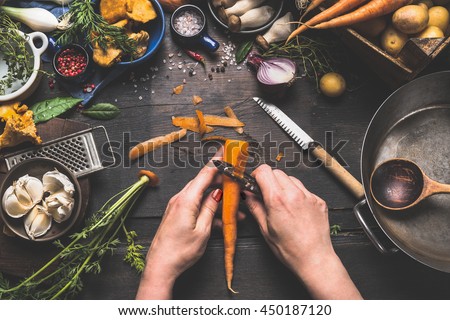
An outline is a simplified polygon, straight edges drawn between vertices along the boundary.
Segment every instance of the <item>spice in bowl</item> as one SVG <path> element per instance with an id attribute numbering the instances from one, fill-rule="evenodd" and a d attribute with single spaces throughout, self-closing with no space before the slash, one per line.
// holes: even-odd
<path id="1" fill-rule="evenodd" d="M 82 47 L 78 45 L 73 44 L 62 48 L 55 54 L 53 61 L 53 66 L 57 74 L 65 79 L 69 79 L 73 80 L 81 78 L 81 76 L 86 74 L 86 69 L 88 68 L 89 60 L 89 56 L 86 50 Z"/>
<path id="2" fill-rule="evenodd" d="M 184 10 L 179 14 L 175 17 L 173 25 L 174 29 L 181 35 L 187 37 L 195 36 L 202 31 L 204 24 L 203 19 L 199 13 L 193 10 Z"/>

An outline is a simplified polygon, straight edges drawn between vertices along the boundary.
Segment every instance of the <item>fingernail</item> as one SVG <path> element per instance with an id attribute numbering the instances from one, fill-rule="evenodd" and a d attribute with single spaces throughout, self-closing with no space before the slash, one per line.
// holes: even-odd
<path id="1" fill-rule="evenodd" d="M 212 194 L 211 193 L 211 197 L 217 202 L 220 202 L 222 198 L 223 193 L 221 189 L 218 189 L 214 190 Z"/>
<path id="2" fill-rule="evenodd" d="M 246 194 L 244 192 L 240 192 L 240 196 L 242 200 L 246 200 Z"/>

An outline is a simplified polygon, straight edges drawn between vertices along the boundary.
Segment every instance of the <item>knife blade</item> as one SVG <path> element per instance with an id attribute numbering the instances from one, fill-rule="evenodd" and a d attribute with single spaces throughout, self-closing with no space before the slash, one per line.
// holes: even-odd
<path id="1" fill-rule="evenodd" d="M 253 97 L 253 99 L 276 123 L 289 135 L 303 148 L 301 149 L 307 150 L 314 141 L 313 139 L 283 112 L 279 108 L 274 105 L 269 103 L 262 99 L 258 97 Z"/>
<path id="2" fill-rule="evenodd" d="M 264 99 L 257 97 L 253 97 L 253 99 L 271 118 L 305 150 L 311 150 L 314 156 L 323 162 L 326 168 L 342 183 L 350 190 L 357 199 L 362 199 L 365 194 L 362 184 L 354 177 L 325 150 L 318 144 L 303 130 L 282 111 L 274 105 L 265 101 Z"/>
<path id="3" fill-rule="evenodd" d="M 236 169 L 230 164 L 226 162 L 219 160 L 212 160 L 213 163 L 220 172 L 229 177 L 235 181 L 239 183 L 240 186 L 244 189 L 256 194 L 260 194 L 260 190 L 258 186 L 255 178 L 244 172 L 244 175 L 236 173 Z"/>

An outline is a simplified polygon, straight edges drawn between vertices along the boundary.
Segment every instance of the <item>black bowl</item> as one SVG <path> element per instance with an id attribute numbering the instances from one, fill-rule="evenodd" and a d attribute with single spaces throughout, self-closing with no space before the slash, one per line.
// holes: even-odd
<path id="1" fill-rule="evenodd" d="M 74 198 L 74 207 L 70 217 L 65 221 L 58 223 L 52 220 L 52 226 L 45 235 L 34 239 L 31 239 L 27 234 L 24 227 L 24 218 L 12 218 L 4 210 L 2 205 L 0 205 L 0 216 L 5 224 L 14 234 L 23 239 L 40 242 L 55 240 L 66 234 L 76 223 L 81 213 L 82 196 L 80 187 L 77 179 L 69 169 L 61 163 L 51 159 L 45 158 L 31 158 L 33 159 L 26 160 L 14 166 L 7 174 L 0 188 L 1 200 L 7 188 L 12 185 L 14 181 L 27 174 L 42 180 L 42 176 L 47 172 L 56 169 L 63 174 L 66 175 L 73 184 L 75 189 Z"/>

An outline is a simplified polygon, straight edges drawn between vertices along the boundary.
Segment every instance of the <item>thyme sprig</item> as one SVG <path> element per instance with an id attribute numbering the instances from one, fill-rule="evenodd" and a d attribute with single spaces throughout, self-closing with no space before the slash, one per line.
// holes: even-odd
<path id="1" fill-rule="evenodd" d="M 128 249 L 124 260 L 134 267 L 139 271 L 143 271 L 144 257 L 141 252 L 143 247 L 134 243 L 136 232 L 126 230 L 124 223 L 137 199 L 149 181 L 148 176 L 141 176 L 139 181 L 112 197 L 96 212 L 86 220 L 86 225 L 81 231 L 70 236 L 71 242 L 65 246 L 60 240 L 53 243 L 61 250 L 41 268 L 15 286 L 11 286 L 0 272 L 0 299 L 55 299 L 72 297 L 80 292 L 83 288 L 82 275 L 88 273 L 97 274 L 101 272 L 101 259 L 108 254 L 113 254 L 119 244 L 118 233 L 123 230 L 127 238 Z"/>
<path id="2" fill-rule="evenodd" d="M 132 55 L 136 50 L 136 42 L 127 36 L 124 29 L 108 24 L 100 14 L 96 13 L 93 4 L 90 0 L 74 0 L 70 5 L 69 11 L 66 14 L 70 16 L 71 27 L 63 31 L 57 31 L 55 34 L 58 44 L 63 45 L 80 42 L 95 44 L 97 43 L 103 50 L 107 50 L 108 46 L 112 46 L 121 49 L 125 55 Z"/>
<path id="3" fill-rule="evenodd" d="M 21 36 L 17 31 L 20 27 L 20 23 L 14 23 L 5 12 L 0 12 L 0 53 L 8 68 L 6 73 L 0 80 L 0 95 L 6 94 L 7 89 L 10 89 L 15 81 L 20 80 L 22 85 L 26 83 L 30 77 L 33 71 L 33 57 L 31 52 L 27 50 L 27 39 Z"/>
<path id="4" fill-rule="evenodd" d="M 326 73 L 335 71 L 337 62 L 331 53 L 335 45 L 332 43 L 313 39 L 308 37 L 300 36 L 292 40 L 288 43 L 276 44 L 272 44 L 268 50 L 262 55 L 264 56 L 273 57 L 271 56 L 289 58 L 299 62 L 299 64 L 303 67 L 304 73 L 307 77 L 315 80 L 317 88 L 319 87 L 320 76 Z"/>

